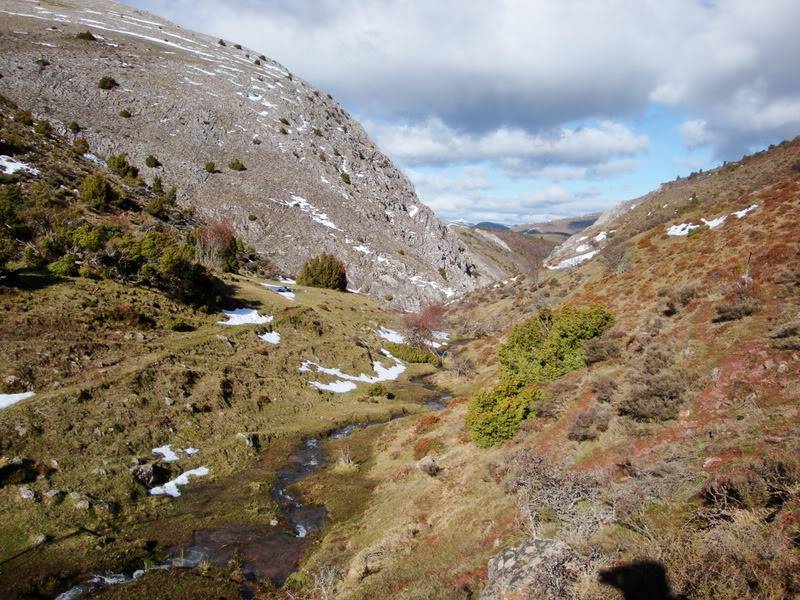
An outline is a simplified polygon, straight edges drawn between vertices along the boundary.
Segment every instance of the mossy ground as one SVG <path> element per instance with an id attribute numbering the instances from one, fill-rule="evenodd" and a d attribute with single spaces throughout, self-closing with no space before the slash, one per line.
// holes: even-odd
<path id="1" fill-rule="evenodd" d="M 0 542 L 3 586 L 12 596 L 35 587 L 50 576 L 67 578 L 81 572 L 139 566 L 144 559 L 154 559 L 195 529 L 225 522 L 265 523 L 276 515 L 268 483 L 300 437 L 321 434 L 354 420 L 387 419 L 390 415 L 424 410 L 408 383 L 398 386 L 396 398 L 368 397 L 366 384 L 347 394 L 321 393 L 307 383 L 309 379 L 328 381 L 330 376 L 298 372 L 302 360 L 309 359 L 353 373 L 371 372 L 372 360 L 380 355 L 380 340 L 373 331 L 395 318 L 361 296 L 298 286 L 296 302 L 288 302 L 249 277 L 231 276 L 227 282 L 234 288 L 237 306 L 248 305 L 276 318 L 270 325 L 227 327 L 216 323 L 223 315 L 201 313 L 170 301 L 154 290 L 127 287 L 108 281 L 66 278 L 21 288 L 3 288 L 2 353 L 9 358 L 4 375 L 19 376 L 37 392 L 34 397 L 0 412 L 0 436 L 4 458 L 29 457 L 48 472 L 30 485 L 38 501 L 21 500 L 17 485 L 0 487 L 0 501 L 3 505 Z M 127 472 L 137 457 L 156 460 L 150 449 L 163 445 L 200 448 L 200 453 L 171 464 L 172 475 L 202 465 L 210 467 L 210 477 L 190 483 L 180 498 L 152 497 Z M 75 499 L 48 500 L 45 492 L 58 489 L 90 500 L 90 510 L 75 509 Z M 121 303 L 147 318 L 143 326 L 110 317 Z M 268 345 L 255 336 L 266 327 L 281 332 L 280 346 Z M 196 329 L 182 333 L 165 329 L 162 323 L 176 319 L 189 323 Z M 239 433 L 258 433 L 263 452 L 257 452 L 245 444 Z M 50 541 L 33 549 L 32 537 L 44 532 Z"/>

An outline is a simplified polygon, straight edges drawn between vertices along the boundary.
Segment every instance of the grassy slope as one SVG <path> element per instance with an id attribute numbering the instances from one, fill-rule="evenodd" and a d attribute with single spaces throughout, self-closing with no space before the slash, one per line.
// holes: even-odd
<path id="1" fill-rule="evenodd" d="M 759 208 L 741 220 L 731 216 L 723 226 L 682 239 L 664 235 L 666 215 L 642 231 L 646 212 L 663 200 L 658 196 L 630 218 L 638 222 L 617 225 L 628 246 L 626 267 L 613 272 L 601 258 L 571 272 L 549 272 L 539 284 L 525 278 L 463 299 L 448 310 L 453 327 L 472 339 L 459 347 L 458 355 L 472 359 L 476 367 L 468 379 L 442 372 L 437 379 L 463 396 L 492 384 L 496 349 L 508 327 L 543 306 L 603 304 L 617 314 L 622 355 L 565 376 L 547 387 L 541 417 L 530 418 L 516 438 L 501 448 L 483 451 L 470 444 L 464 426 L 465 405 L 459 402 L 432 424 L 422 415 L 417 430 L 395 422 L 357 442 L 355 456 L 369 456 L 358 469 L 373 482 L 367 511 L 337 525 L 313 560 L 340 564 L 344 578 L 341 598 L 466 598 L 484 583 L 486 558 L 526 537 L 509 483 L 519 451 L 527 448 L 571 469 L 607 472 L 612 482 L 597 499 L 633 502 L 641 530 L 612 523 L 587 542 L 600 549 L 604 564 L 645 557 L 664 561 L 676 592 L 694 593 L 696 597 L 731 597 L 735 565 L 747 565 L 759 582 L 751 592 L 759 597 L 779 597 L 794 585 L 784 576 L 800 564 L 797 548 L 790 545 L 800 519 L 798 498 L 784 503 L 778 514 L 755 506 L 736 513 L 739 525 L 700 529 L 696 520 L 704 508 L 697 495 L 706 482 L 736 476 L 764 457 L 796 456 L 798 445 L 800 370 L 798 353 L 774 349 L 769 336 L 778 325 L 796 318 L 800 307 L 797 283 L 783 283 L 782 274 L 800 266 L 800 181 L 789 167 L 800 158 L 800 144 L 795 142 L 667 190 L 684 204 L 670 222 L 691 222 L 759 204 Z M 668 345 L 688 384 L 677 419 L 645 424 L 616 414 L 627 387 L 624 372 L 638 360 L 637 342 L 657 319 L 662 325 L 655 341 Z M 607 429 L 594 440 L 574 441 L 567 437 L 580 412 L 598 404 L 592 382 L 608 374 L 621 384 L 610 406 L 613 416 Z M 761 306 L 757 314 L 730 322 L 714 323 L 715 309 L 747 269 Z M 671 317 L 664 314 L 667 293 L 686 285 L 694 286 L 698 295 Z M 414 469 L 414 446 L 435 456 L 445 470 L 435 479 Z M 619 593 L 597 583 L 590 572 L 580 591 L 585 598 L 617 598 Z M 322 498 L 347 476 L 330 469 L 311 486 Z M 708 581 L 698 583 L 712 541 L 726 540 L 712 555 L 716 563 Z M 376 572 L 363 576 L 364 553 L 371 553 Z M 701 189 L 701 202 L 687 202 L 693 188 Z M 643 503 L 653 493 L 661 504 Z M 648 528 L 656 528 L 661 535 L 648 538 Z"/>
<path id="2" fill-rule="evenodd" d="M 2 378 L 15 377 L 36 396 L 0 411 L 0 465 L 18 456 L 33 461 L 41 475 L 27 486 L 36 494 L 36 501 L 22 500 L 18 484 L 0 486 L 0 587 L 9 598 L 33 590 L 46 595 L 59 588 L 59 581 L 86 571 L 140 567 L 197 528 L 223 522 L 269 522 L 276 510 L 267 491 L 271 478 L 299 437 L 324 432 L 348 421 L 386 417 L 397 412 L 423 410 L 410 391 L 393 400 L 366 397 L 364 384 L 355 392 L 335 395 L 316 391 L 307 380 L 331 381 L 330 376 L 299 373 L 297 368 L 305 358 L 352 373 L 369 373 L 382 343 L 373 330 L 397 318 L 361 296 L 299 286 L 293 303 L 264 288 L 256 278 L 223 275 L 232 292 L 228 308 L 251 306 L 276 318 L 269 326 L 282 334 L 280 346 L 267 345 L 255 336 L 266 327 L 219 325 L 220 313 L 209 314 L 174 301 L 157 290 L 101 279 L 59 278 L 21 269 L 0 286 L 0 352 L 4 356 Z M 26 151 L 16 157 L 40 169 L 41 176 L 12 178 L 27 191 L 41 179 L 74 187 L 96 167 L 74 155 L 57 136 L 36 136 L 28 127 L 6 121 L 25 141 Z M 210 477 L 192 482 L 181 498 L 151 497 L 127 472 L 136 459 L 155 459 L 150 449 L 169 443 L 175 448 L 198 447 L 201 452 L 171 465 L 172 476 L 201 464 L 210 467 Z M 84 212 L 85 218 L 100 222 L 112 220 L 138 232 L 158 223 L 144 211 L 114 211 L 108 214 Z M 210 594 L 207 578 L 181 573 L 175 576 L 190 596 L 192 588 Z M 146 598 L 163 575 L 153 573 L 130 589 Z M 128 187 L 110 175 L 135 205 L 147 203 L 147 190 Z M 258 433 L 264 451 L 257 454 L 237 434 Z M 165 326 L 178 319 L 194 328 L 181 334 Z M 39 533 L 47 536 L 49 542 L 36 547 L 33 540 Z M 88 511 L 74 507 L 83 498 L 91 502 Z M 220 591 L 231 587 L 225 578 L 218 581 Z M 54 489 L 62 493 L 51 500 L 45 495 Z"/>

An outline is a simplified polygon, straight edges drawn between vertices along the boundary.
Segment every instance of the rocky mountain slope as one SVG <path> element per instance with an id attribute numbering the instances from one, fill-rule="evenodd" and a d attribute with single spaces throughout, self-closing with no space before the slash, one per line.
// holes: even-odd
<path id="1" fill-rule="evenodd" d="M 193 208 L 203 217 L 230 217 L 239 235 L 284 270 L 294 274 L 306 259 L 323 251 L 332 252 L 346 261 L 351 288 L 410 309 L 433 300 L 446 300 L 489 281 L 491 271 L 476 263 L 462 243 L 419 201 L 409 181 L 372 142 L 362 128 L 333 99 L 272 60 L 231 40 L 218 40 L 183 29 L 155 16 L 106 0 L 65 1 L 56 3 L 9 0 L 0 5 L 0 92 L 50 121 L 58 131 L 72 136 L 68 124 L 75 122 L 96 157 L 124 151 L 149 182 L 156 175 L 178 188 L 180 205 Z"/>

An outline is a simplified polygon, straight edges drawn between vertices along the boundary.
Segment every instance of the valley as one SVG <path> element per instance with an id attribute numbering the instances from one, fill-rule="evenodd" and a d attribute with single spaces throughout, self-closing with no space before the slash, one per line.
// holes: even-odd
<path id="1" fill-rule="evenodd" d="M 417 197 L 412 185 L 336 102 L 279 64 L 232 41 L 196 34 L 132 7 L 102 0 L 43 2 L 15 0 L 0 7 L 0 449 L 0 599 L 497 600 L 642 600 L 650 598 L 790 600 L 800 594 L 800 137 L 681 178 L 599 213 L 507 228 L 491 221 L 442 223 Z"/>

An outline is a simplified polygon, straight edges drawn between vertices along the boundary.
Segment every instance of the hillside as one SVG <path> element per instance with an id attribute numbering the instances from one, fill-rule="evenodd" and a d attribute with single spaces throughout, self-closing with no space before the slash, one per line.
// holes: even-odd
<path id="1" fill-rule="evenodd" d="M 0 92 L 49 121 L 60 134 L 85 138 L 93 155 L 103 157 L 123 152 L 148 183 L 156 175 L 178 188 L 178 203 L 205 218 L 231 217 L 238 235 L 287 273 L 295 273 L 306 259 L 323 251 L 334 253 L 347 263 L 351 288 L 411 309 L 433 300 L 444 300 L 488 282 L 488 271 L 476 265 L 466 249 L 418 199 L 411 184 L 378 149 L 360 126 L 330 97 L 274 61 L 231 40 L 219 40 L 184 30 L 158 17 L 106 0 L 52 3 L 9 0 L 0 9 Z M 72 122 L 80 128 L 79 134 L 68 127 Z"/>
<path id="2" fill-rule="evenodd" d="M 600 217 L 600 213 L 593 213 L 587 215 L 572 217 L 544 222 L 515 225 L 512 229 L 515 231 L 527 234 L 555 234 L 567 236 L 580 232 L 593 224 Z"/>
<path id="3" fill-rule="evenodd" d="M 482 226 L 467 227 L 452 223 L 447 228 L 456 233 L 473 255 L 479 257 L 484 269 L 494 279 L 507 279 L 522 274 L 535 277 L 542 263 L 557 243 L 551 239 L 546 239 L 542 236 L 526 235 L 509 230 Z"/>

